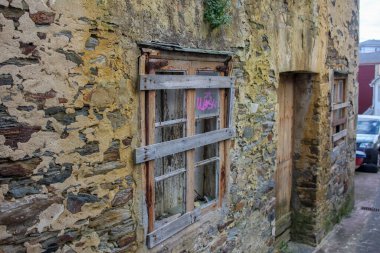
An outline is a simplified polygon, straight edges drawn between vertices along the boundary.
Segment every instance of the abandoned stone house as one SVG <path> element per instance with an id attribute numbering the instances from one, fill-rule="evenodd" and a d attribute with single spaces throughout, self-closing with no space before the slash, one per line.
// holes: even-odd
<path id="1" fill-rule="evenodd" d="M 213 28 L 204 18 L 205 6 L 203 1 L 147 0 L 0 0 L 0 252 L 274 252 L 290 240 L 316 246 L 353 206 L 354 139 L 357 88 L 358 0 L 327 0 L 233 0 L 228 8 L 229 24 Z"/>

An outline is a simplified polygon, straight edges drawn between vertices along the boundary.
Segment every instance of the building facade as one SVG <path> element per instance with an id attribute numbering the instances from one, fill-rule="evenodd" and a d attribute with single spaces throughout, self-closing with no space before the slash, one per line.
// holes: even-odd
<path id="1" fill-rule="evenodd" d="M 0 252 L 274 252 L 291 240 L 316 246 L 352 207 L 355 145 L 355 118 L 357 108 L 358 1 L 231 1 L 229 25 L 213 28 L 204 19 L 205 7 L 201 1 L 38 0 L 0 0 L 0 184 Z"/>

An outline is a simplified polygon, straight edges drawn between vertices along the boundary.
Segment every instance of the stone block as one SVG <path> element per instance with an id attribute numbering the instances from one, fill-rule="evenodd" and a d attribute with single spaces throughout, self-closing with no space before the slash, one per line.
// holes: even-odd
<path id="1" fill-rule="evenodd" d="M 133 198 L 133 189 L 131 188 L 127 188 L 129 189 L 124 189 L 117 192 L 114 198 L 111 203 L 113 207 L 116 207 L 124 205 L 130 200 Z"/>
<path id="2" fill-rule="evenodd" d="M 75 151 L 79 153 L 80 155 L 84 156 L 93 154 L 99 152 L 99 142 L 97 141 L 93 141 L 86 144 L 82 147 L 81 148 L 77 148 Z"/>
<path id="3" fill-rule="evenodd" d="M 42 175 L 44 177 L 38 181 L 41 184 L 48 185 L 56 183 L 60 183 L 64 182 L 67 178 L 71 176 L 73 164 L 67 163 L 62 164 L 64 165 L 56 164 L 55 162 L 51 162 L 46 172 L 42 172 L 38 173 L 38 175 Z"/>
<path id="4" fill-rule="evenodd" d="M 71 50 L 66 51 L 62 49 L 57 49 L 56 51 L 59 53 L 64 54 L 66 58 L 66 60 L 68 60 L 77 64 L 78 66 L 83 64 L 83 61 L 81 56 L 75 52 Z"/>
<path id="5" fill-rule="evenodd" d="M 104 160 L 103 161 L 105 162 L 116 161 L 120 159 L 120 151 L 119 153 L 120 145 L 120 141 L 118 140 L 113 140 L 109 148 L 104 152 L 103 156 Z"/>
<path id="6" fill-rule="evenodd" d="M 40 194 L 26 197 L 22 199 L 12 202 L 7 201 L 3 202 L 0 208 L 0 224 L 5 225 L 12 228 L 17 228 L 18 232 L 24 231 L 27 227 L 33 225 L 38 222 L 38 215 L 53 203 L 57 203 L 61 202 L 61 198 L 56 196 L 52 196 L 48 197 Z"/>
<path id="7" fill-rule="evenodd" d="M 99 201 L 99 200 L 96 196 L 89 194 L 83 193 L 79 193 L 76 195 L 69 193 L 67 200 L 67 209 L 72 213 L 77 213 L 81 211 L 81 207 L 86 203 L 94 203 Z"/>
<path id="8" fill-rule="evenodd" d="M 39 11 L 35 13 L 30 13 L 29 15 L 33 22 L 37 25 L 49 25 L 54 22 L 55 17 L 55 13 L 51 12 L 41 11 Z"/>
<path id="9" fill-rule="evenodd" d="M 37 158 L 33 158 L 24 160 L 16 161 L 12 161 L 8 159 L 6 159 L 0 160 L 0 176 L 3 177 L 23 177 L 30 176 L 42 160 L 43 159 Z"/>
<path id="10" fill-rule="evenodd" d="M 0 86 L 9 85 L 13 85 L 14 81 L 13 82 L 13 78 L 11 74 L 0 74 Z"/>

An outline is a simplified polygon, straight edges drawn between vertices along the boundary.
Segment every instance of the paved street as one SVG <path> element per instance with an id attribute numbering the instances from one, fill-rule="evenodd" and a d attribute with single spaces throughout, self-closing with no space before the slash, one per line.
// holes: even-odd
<path id="1" fill-rule="evenodd" d="M 380 172 L 377 174 L 370 173 L 356 172 L 355 179 L 355 207 L 352 213 L 339 224 L 329 235 L 325 240 L 315 251 L 315 253 L 380 253 L 380 187 Z M 371 207 L 378 208 L 378 210 L 372 211 L 362 209 L 362 207 Z"/>

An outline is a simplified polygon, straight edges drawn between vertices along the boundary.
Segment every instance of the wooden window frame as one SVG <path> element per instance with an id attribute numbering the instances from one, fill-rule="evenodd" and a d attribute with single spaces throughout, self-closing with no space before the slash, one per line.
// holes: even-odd
<path id="1" fill-rule="evenodd" d="M 149 49 L 143 49 L 143 54 L 139 60 L 139 75 L 141 130 L 141 147 L 135 150 L 135 164 L 141 164 L 144 171 L 143 182 L 145 190 L 148 215 L 147 248 L 152 248 L 200 219 L 201 215 L 221 206 L 227 184 L 230 163 L 229 159 L 230 139 L 235 136 L 232 119 L 235 77 L 229 76 L 183 75 L 159 75 L 151 74 L 148 65 L 151 61 L 174 58 L 181 58 L 180 54 L 171 54 L 165 51 L 157 51 Z M 166 179 L 179 173 L 186 173 L 186 195 L 185 200 L 186 213 L 158 228 L 155 227 L 155 182 Z M 219 129 L 201 134 L 195 134 L 195 99 L 196 89 L 204 89 L 211 88 L 219 89 Z M 185 90 L 186 106 L 186 118 L 162 122 L 155 122 L 155 103 L 156 90 L 181 89 Z M 216 200 L 200 207 L 194 208 L 194 168 L 210 162 L 217 162 L 219 170 L 217 173 Z M 155 178 L 154 167 L 154 160 L 160 158 L 180 152 L 186 152 L 186 167 Z M 186 123 L 186 137 L 160 143 L 155 143 L 155 128 L 176 123 Z M 196 163 L 194 154 L 195 148 L 204 146 L 218 142 L 219 159 L 208 159 Z M 186 54 L 183 61 L 215 61 L 215 58 L 194 56 Z"/>
<path id="2" fill-rule="evenodd" d="M 348 73 L 344 72 L 336 71 L 331 70 L 330 74 L 331 94 L 331 135 L 332 147 L 334 150 L 342 145 L 342 143 L 345 143 L 348 132 L 347 130 L 348 126 L 348 109 L 350 104 L 347 100 L 348 92 L 347 93 L 348 87 Z M 335 91 L 335 85 L 336 81 L 343 81 L 343 91 L 342 95 L 343 95 L 342 101 L 337 103 L 335 101 L 336 96 Z M 340 110 L 344 110 L 343 111 L 344 116 L 339 119 L 334 119 L 334 113 Z M 342 128 L 339 132 L 335 133 L 335 128 L 341 125 L 345 126 L 343 130 Z"/>

